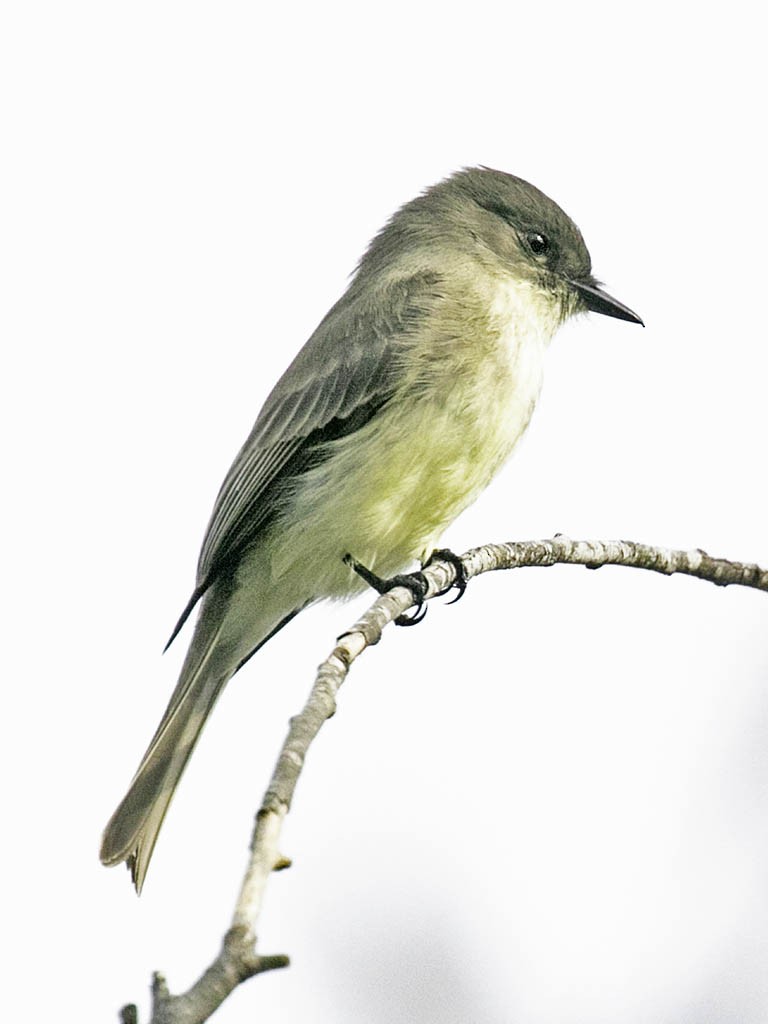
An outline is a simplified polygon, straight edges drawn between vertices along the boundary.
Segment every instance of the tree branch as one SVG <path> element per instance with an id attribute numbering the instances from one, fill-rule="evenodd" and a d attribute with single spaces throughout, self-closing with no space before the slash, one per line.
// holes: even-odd
<path id="1" fill-rule="evenodd" d="M 256 819 L 250 846 L 250 858 L 230 926 L 217 958 L 186 993 L 172 996 L 162 975 L 155 973 L 152 988 L 153 1003 L 151 1024 L 203 1024 L 241 982 L 265 971 L 288 966 L 288 956 L 258 956 L 256 927 L 267 882 L 272 872 L 289 866 L 290 862 L 279 854 L 279 839 L 309 747 L 325 721 L 335 713 L 337 693 L 353 663 L 366 648 L 379 642 L 384 627 L 408 610 L 414 603 L 410 589 L 398 587 L 379 597 L 356 623 L 340 636 L 332 652 L 319 667 L 310 695 L 302 711 L 293 718 Z M 467 579 L 490 571 L 559 564 L 578 564 L 594 570 L 609 564 L 640 568 L 669 575 L 680 573 L 707 580 L 719 586 L 740 585 L 768 592 L 768 570 L 752 565 L 713 558 L 700 549 L 686 551 L 661 548 L 629 541 L 573 541 L 560 534 L 549 540 L 504 543 L 479 547 L 468 551 L 461 559 Z M 448 590 L 456 579 L 456 569 L 450 562 L 438 559 L 422 571 L 429 585 L 425 601 Z M 130 1004 L 121 1011 L 122 1022 L 138 1021 L 135 1005 Z"/>
<path id="2" fill-rule="evenodd" d="M 649 570 L 669 575 L 679 573 L 694 576 L 720 586 L 737 585 L 768 591 L 768 571 L 754 564 L 747 564 L 713 558 L 701 549 L 682 551 L 627 541 L 573 541 L 563 535 L 557 535 L 550 540 L 515 542 L 484 546 L 470 550 L 463 558 L 468 577 L 495 570 L 559 564 L 574 564 L 596 569 L 611 564 Z"/>

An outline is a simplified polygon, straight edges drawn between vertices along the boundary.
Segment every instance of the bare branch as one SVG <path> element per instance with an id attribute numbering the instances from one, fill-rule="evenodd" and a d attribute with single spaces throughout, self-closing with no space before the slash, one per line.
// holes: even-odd
<path id="1" fill-rule="evenodd" d="M 706 580 L 720 586 L 737 585 L 768 591 L 768 571 L 754 564 L 746 564 L 713 558 L 701 549 L 682 551 L 643 544 L 631 541 L 573 541 L 562 535 L 557 535 L 551 540 L 511 542 L 472 549 L 463 558 L 468 578 L 492 570 L 560 564 L 579 564 L 594 569 L 607 565 L 620 565 L 653 571 L 669 575 L 680 573 Z"/>
<path id="2" fill-rule="evenodd" d="M 257 816 L 250 846 L 250 858 L 230 927 L 218 956 L 188 992 L 173 996 L 161 974 L 154 975 L 152 1024 L 203 1024 L 240 983 L 259 973 L 289 965 L 288 956 L 259 956 L 256 952 L 256 928 L 267 883 L 272 872 L 290 865 L 279 852 L 279 839 L 309 747 L 325 721 L 336 711 L 336 695 L 354 661 L 369 647 L 379 642 L 384 627 L 408 610 L 414 602 L 410 589 L 400 586 L 379 597 L 356 623 L 338 639 L 333 651 L 319 667 L 310 695 L 302 711 L 293 718 Z M 461 559 L 467 579 L 489 571 L 559 564 L 578 564 L 594 570 L 606 565 L 623 565 L 671 575 L 677 573 L 695 576 L 720 586 L 737 585 L 768 591 L 768 571 L 755 565 L 713 558 L 701 550 L 674 550 L 626 541 L 573 541 L 560 534 L 551 539 L 486 545 L 468 551 Z M 425 601 L 449 589 L 456 579 L 456 568 L 451 562 L 437 559 L 422 571 L 429 585 Z M 132 1003 L 121 1010 L 121 1021 L 135 1023 L 138 1019 Z"/>
<path id="3" fill-rule="evenodd" d="M 233 926 L 226 932 L 220 953 L 209 967 L 187 992 L 173 996 L 169 991 L 164 976 L 159 973 L 154 974 L 152 984 L 152 1011 L 151 1024 L 204 1024 L 238 985 L 247 979 L 265 971 L 288 966 L 289 958 L 283 955 L 271 956 L 258 956 L 255 951 L 255 939 L 240 928 Z M 137 1024 L 138 1016 L 135 1005 L 131 1004 L 121 1009 L 122 1024 Z"/>

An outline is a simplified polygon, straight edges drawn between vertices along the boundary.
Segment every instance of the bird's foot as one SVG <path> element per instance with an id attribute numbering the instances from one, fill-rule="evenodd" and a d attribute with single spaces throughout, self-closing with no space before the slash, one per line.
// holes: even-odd
<path id="1" fill-rule="evenodd" d="M 422 568 L 428 568 L 435 560 L 444 560 L 453 566 L 456 574 L 454 582 L 440 594 L 448 593 L 451 589 L 456 588 L 458 592 L 447 604 L 456 603 L 462 598 L 467 588 L 469 577 L 468 577 L 461 557 L 449 549 L 434 549 L 425 563 L 424 561 Z"/>
<path id="2" fill-rule="evenodd" d="M 394 620 L 396 625 L 403 626 L 412 626 L 422 621 L 426 614 L 426 607 L 424 600 L 428 588 L 428 584 L 422 572 L 418 571 L 410 574 L 398 574 L 388 578 L 380 577 L 355 559 L 350 554 L 346 554 L 342 560 L 349 566 L 367 583 L 380 594 L 386 593 L 398 586 L 404 587 L 410 591 L 414 598 L 415 610 L 411 615 L 400 615 Z"/>

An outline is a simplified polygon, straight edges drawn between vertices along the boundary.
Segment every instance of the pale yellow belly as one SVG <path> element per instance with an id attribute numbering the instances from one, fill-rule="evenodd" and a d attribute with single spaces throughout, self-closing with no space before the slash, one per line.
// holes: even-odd
<path id="1" fill-rule="evenodd" d="M 437 545 L 442 532 L 486 487 L 527 426 L 541 383 L 541 353 L 525 371 L 505 380 L 480 380 L 419 401 L 394 401 L 358 433 L 335 443 L 333 456 L 302 479 L 291 521 L 286 523 L 271 553 L 271 575 L 274 582 L 300 576 L 316 597 L 343 597 L 363 588 L 341 561 L 346 551 L 384 577 L 398 571 L 414 561 L 425 559 Z"/>
<path id="2" fill-rule="evenodd" d="M 558 321 L 553 313 L 532 306 L 530 287 L 514 281 L 497 282 L 472 302 L 471 280 L 453 289 L 462 299 L 447 304 L 413 341 L 398 393 L 361 430 L 332 443 L 323 462 L 297 479 L 293 498 L 273 526 L 245 556 L 239 569 L 231 616 L 233 637 L 244 655 L 290 612 L 323 598 L 347 598 L 367 587 L 341 559 L 348 552 L 380 575 L 389 576 L 430 555 L 446 527 L 479 495 L 511 452 L 527 426 L 541 386 L 544 352 Z"/>

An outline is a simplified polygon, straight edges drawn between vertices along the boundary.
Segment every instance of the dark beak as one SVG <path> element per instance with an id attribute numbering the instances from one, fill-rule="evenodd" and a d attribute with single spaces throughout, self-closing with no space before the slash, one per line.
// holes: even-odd
<path id="1" fill-rule="evenodd" d="M 645 326 L 642 319 L 629 308 L 602 290 L 596 283 L 570 280 L 571 286 L 577 291 L 588 310 Z"/>

